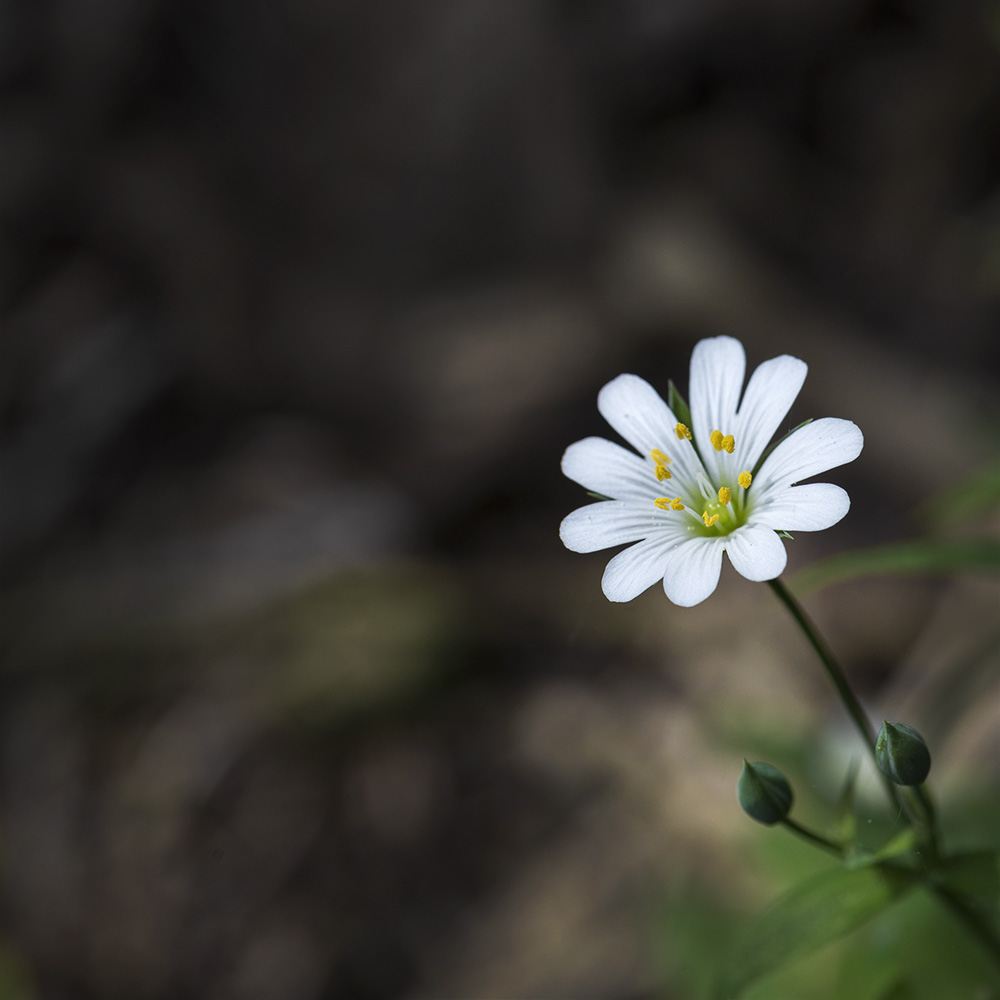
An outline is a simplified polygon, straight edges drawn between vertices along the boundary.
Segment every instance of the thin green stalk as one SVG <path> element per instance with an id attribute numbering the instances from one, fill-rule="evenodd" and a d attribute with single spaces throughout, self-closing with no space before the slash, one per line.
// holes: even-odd
<path id="1" fill-rule="evenodd" d="M 875 732 L 859 701 L 836 660 L 820 634 L 797 600 L 779 578 L 769 581 L 770 587 L 792 615 L 816 653 L 845 708 L 851 718 L 871 756 L 875 762 Z M 882 778 L 888 795 L 899 811 L 912 823 L 913 817 L 901 798 L 895 784 L 876 767 Z"/>
<path id="2" fill-rule="evenodd" d="M 808 829 L 787 816 L 781 822 L 784 826 L 804 839 L 841 858 L 844 856 L 843 848 L 836 843 Z"/>

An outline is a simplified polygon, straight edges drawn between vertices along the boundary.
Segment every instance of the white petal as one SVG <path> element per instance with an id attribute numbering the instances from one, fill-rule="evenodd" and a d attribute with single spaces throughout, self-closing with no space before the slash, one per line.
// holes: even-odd
<path id="1" fill-rule="evenodd" d="M 821 418 L 799 429 L 779 444 L 763 464 L 751 488 L 755 491 L 755 502 L 763 502 L 766 494 L 854 460 L 862 452 L 863 436 L 859 428 L 850 421 L 837 418 Z"/>
<path id="2" fill-rule="evenodd" d="M 614 443 L 598 437 L 591 437 L 572 444 L 565 452 L 562 461 L 562 471 L 569 478 L 586 488 L 615 499 L 634 499 L 651 500 L 663 494 L 663 490 L 655 477 L 652 464 L 639 458 L 636 454 Z"/>
<path id="3" fill-rule="evenodd" d="M 764 501 L 759 508 L 754 509 L 751 515 L 751 523 L 773 529 L 792 531 L 816 531 L 828 528 L 840 521 L 850 509 L 849 495 L 841 487 L 831 484 L 819 483 L 791 487 L 782 491 L 776 491 L 774 497 Z"/>
<path id="4" fill-rule="evenodd" d="M 664 450 L 673 460 L 671 471 L 692 483 L 702 467 L 689 441 L 676 439 L 675 428 L 678 420 L 664 401 L 649 383 L 635 375 L 622 374 L 603 387 L 598 396 L 598 409 L 607 422 L 645 458 L 654 449 Z"/>
<path id="5" fill-rule="evenodd" d="M 609 561 L 602 579 L 602 590 L 609 600 L 616 602 L 625 602 L 634 599 L 663 577 L 667 553 L 675 543 L 669 539 L 657 538 L 638 543 L 618 554 Z"/>
<path id="6" fill-rule="evenodd" d="M 752 581 L 762 581 L 774 579 L 784 570 L 787 560 L 787 554 L 782 541 L 773 529 L 753 525 L 746 525 L 725 538 L 726 551 L 733 566 L 745 578 Z"/>
<path id="7" fill-rule="evenodd" d="M 721 539 L 693 537 L 670 550 L 667 555 L 664 571 L 664 589 L 667 597 L 676 605 L 690 607 L 700 603 L 712 594 L 718 585 L 721 569 L 723 547 Z"/>
<path id="8" fill-rule="evenodd" d="M 650 535 L 665 531 L 672 532 L 669 518 L 650 503 L 634 501 L 614 501 L 598 502 L 575 510 L 564 519 L 560 526 L 560 537 L 566 547 L 575 552 L 591 552 L 642 539 Z"/>
<path id="9" fill-rule="evenodd" d="M 736 414 L 745 371 L 745 353 L 740 342 L 732 338 L 723 336 L 702 340 L 696 345 L 692 354 L 690 373 L 690 407 L 693 425 L 692 430 L 702 455 L 710 462 L 711 456 L 716 454 L 710 442 L 711 431 L 718 429 L 725 435 L 735 432 Z"/>
<path id="10" fill-rule="evenodd" d="M 760 364 L 750 378 L 740 406 L 734 433 L 736 440 L 736 464 L 743 470 L 752 470 L 787 414 L 802 387 L 808 370 L 805 362 L 788 355 L 783 355 Z"/>

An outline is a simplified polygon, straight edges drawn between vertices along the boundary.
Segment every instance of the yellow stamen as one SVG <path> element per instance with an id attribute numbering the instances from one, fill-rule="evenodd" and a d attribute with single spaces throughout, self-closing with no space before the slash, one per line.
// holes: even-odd
<path id="1" fill-rule="evenodd" d="M 658 481 L 663 481 L 672 478 L 672 474 L 662 463 L 655 466 L 655 474 Z"/>
<path id="2" fill-rule="evenodd" d="M 721 504 L 726 505 L 730 502 L 731 496 L 731 490 L 727 487 L 721 487 L 718 492 L 718 499 Z"/>
<path id="3" fill-rule="evenodd" d="M 710 435 L 710 441 L 713 447 L 717 451 L 722 451 L 724 439 L 722 432 L 716 428 Z"/>
<path id="4" fill-rule="evenodd" d="M 662 510 L 666 510 L 670 508 L 672 501 L 666 497 L 658 498 L 653 501 L 655 506 Z"/>
<path id="5" fill-rule="evenodd" d="M 752 481 L 752 474 L 748 471 L 743 471 L 738 477 L 739 485 L 745 489 L 749 487 Z"/>
<path id="6" fill-rule="evenodd" d="M 685 424 L 678 422 L 675 427 L 675 432 L 678 439 L 685 439 L 692 440 L 692 434 L 689 428 Z"/>
<path id="7" fill-rule="evenodd" d="M 703 519 L 706 527 L 712 527 L 719 519 L 719 515 L 717 514 L 710 516 L 707 510 L 703 512 Z"/>
<path id="8" fill-rule="evenodd" d="M 658 449 L 653 449 L 650 453 L 650 457 L 659 465 L 665 465 L 670 464 L 672 460 L 663 452 Z"/>
<path id="9" fill-rule="evenodd" d="M 671 509 L 678 511 L 684 510 L 686 508 L 682 502 L 680 497 L 676 497 L 670 504 Z"/>
<path id="10" fill-rule="evenodd" d="M 735 445 L 735 440 L 733 435 L 729 434 L 722 439 L 721 445 L 722 449 L 731 454 L 733 453 Z"/>

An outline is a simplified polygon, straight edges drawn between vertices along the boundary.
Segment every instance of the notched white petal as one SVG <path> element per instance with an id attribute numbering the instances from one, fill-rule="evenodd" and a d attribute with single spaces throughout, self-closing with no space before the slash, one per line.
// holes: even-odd
<path id="1" fill-rule="evenodd" d="M 840 487 L 832 484 L 819 483 L 796 486 L 777 492 L 754 511 L 752 517 L 753 523 L 777 530 L 798 531 L 815 531 L 824 530 L 839 522 L 851 508 L 848 493 Z"/>
<path id="2" fill-rule="evenodd" d="M 804 362 L 787 354 L 763 362 L 755 369 L 748 383 L 740 406 L 735 430 L 737 458 L 737 465 L 741 468 L 752 469 L 777 431 L 799 393 L 807 375 L 808 367 Z"/>
<path id="3" fill-rule="evenodd" d="M 745 353 L 741 343 L 733 338 L 723 336 L 702 340 L 695 347 L 691 357 L 689 403 L 694 426 L 692 429 L 703 455 L 711 455 L 712 451 L 709 441 L 711 432 L 718 428 L 724 435 L 733 433 L 738 405 L 745 372 Z"/>
<path id="4" fill-rule="evenodd" d="M 618 554 L 609 561 L 602 579 L 602 589 L 606 597 L 613 602 L 626 602 L 634 599 L 663 577 L 666 552 L 670 544 L 661 539 L 651 539 L 636 544 Z"/>
<path id="5" fill-rule="evenodd" d="M 634 453 L 613 442 L 597 437 L 591 437 L 569 445 L 563 456 L 561 466 L 563 472 L 567 477 L 585 488 L 614 499 L 632 499 L 651 500 L 661 494 L 648 462 L 644 461 Z"/>
<path id="6" fill-rule="evenodd" d="M 857 459 L 863 447 L 862 431 L 850 420 L 828 417 L 816 420 L 800 428 L 779 444 L 764 462 L 755 480 L 758 496 L 775 488 L 783 488 Z"/>
<path id="7" fill-rule="evenodd" d="M 564 518 L 560 526 L 560 537 L 566 547 L 575 552 L 591 552 L 643 539 L 656 530 L 658 523 L 656 509 L 649 505 L 628 501 L 601 501 L 576 510 Z"/>
<path id="8" fill-rule="evenodd" d="M 748 525 L 726 537 L 726 550 L 733 567 L 746 579 L 757 582 L 774 579 L 784 570 L 787 560 L 787 553 L 781 540 L 774 530 L 760 526 Z"/>
<path id="9" fill-rule="evenodd" d="M 693 537 L 673 548 L 667 553 L 664 574 L 664 590 L 668 598 L 676 605 L 686 607 L 695 606 L 709 597 L 717 587 L 721 571 L 723 547 L 720 539 Z"/>
<path id="10" fill-rule="evenodd" d="M 641 454 L 645 455 L 653 448 L 662 446 L 668 429 L 672 428 L 670 411 L 666 404 L 650 384 L 636 375 L 622 374 L 604 386 L 598 396 L 598 410 L 607 422 Z"/>

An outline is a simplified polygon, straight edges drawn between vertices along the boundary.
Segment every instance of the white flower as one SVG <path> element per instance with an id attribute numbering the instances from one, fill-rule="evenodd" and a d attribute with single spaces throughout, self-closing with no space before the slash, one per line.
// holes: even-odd
<path id="1" fill-rule="evenodd" d="M 813 531 L 828 528 L 843 518 L 851 505 L 845 490 L 827 483 L 792 485 L 855 459 L 864 445 L 861 430 L 847 419 L 823 418 L 807 423 L 786 437 L 757 465 L 800 390 L 808 370 L 804 361 L 785 355 L 764 362 L 754 372 L 740 401 L 745 369 L 744 349 L 734 338 L 718 337 L 698 342 L 691 357 L 689 429 L 644 379 L 624 373 L 602 388 L 597 407 L 607 422 L 640 453 L 595 436 L 570 445 L 561 460 L 564 474 L 587 489 L 611 499 L 577 509 L 562 521 L 559 535 L 568 549 L 586 553 L 635 542 L 610 560 L 603 577 L 602 590 L 611 601 L 630 601 L 662 578 L 667 597 L 678 606 L 694 606 L 711 595 L 719 582 L 723 550 L 739 573 L 753 582 L 774 579 L 784 570 L 787 556 L 778 531 Z"/>

